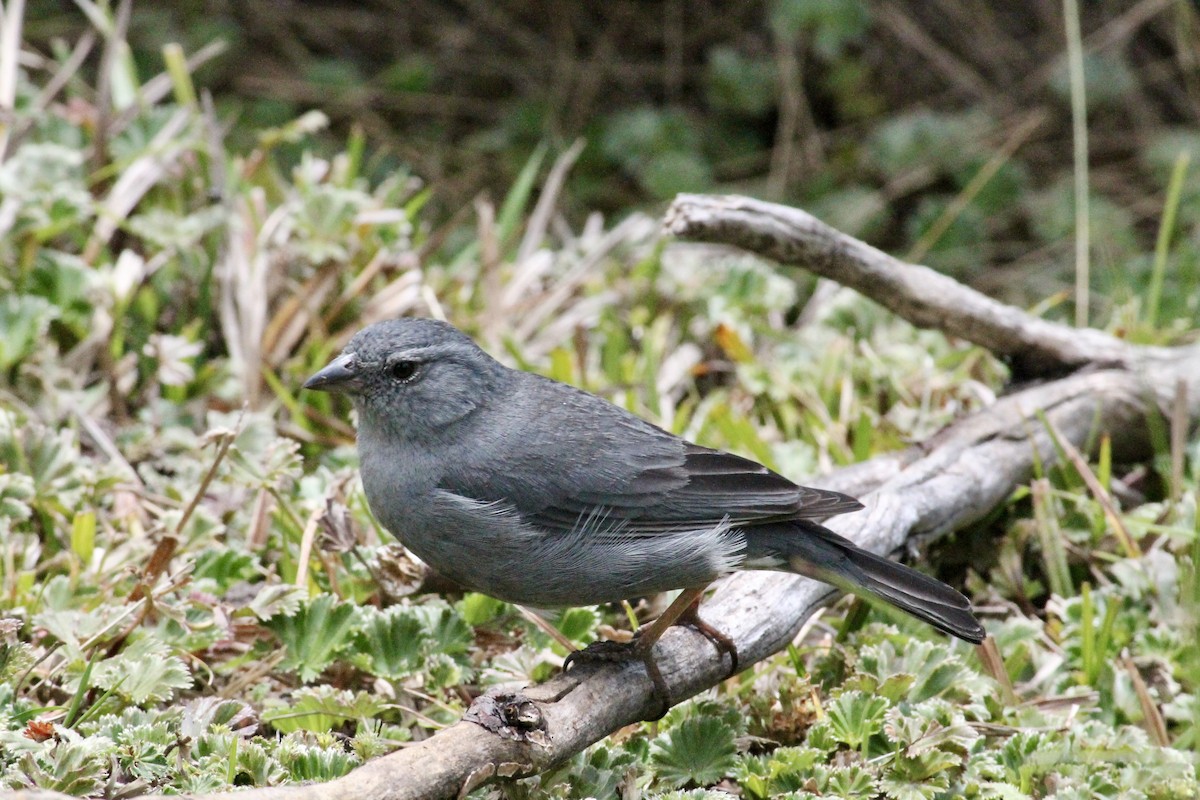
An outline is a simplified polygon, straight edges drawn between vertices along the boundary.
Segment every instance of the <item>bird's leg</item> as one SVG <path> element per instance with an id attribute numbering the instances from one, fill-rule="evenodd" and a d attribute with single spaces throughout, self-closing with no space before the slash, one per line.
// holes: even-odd
<path id="1" fill-rule="evenodd" d="M 689 609 L 696 608 L 708 586 L 703 587 L 684 589 L 661 615 L 652 623 L 638 630 L 634 644 L 639 648 L 650 650 L 668 629 L 686 616 Z"/>
<path id="2" fill-rule="evenodd" d="M 731 664 L 729 676 L 736 674 L 739 670 L 739 654 L 735 643 L 729 636 L 701 619 L 698 613 L 701 599 L 698 595 L 683 611 L 676 620 L 676 624 L 685 625 L 694 629 L 706 638 L 716 647 L 719 652 L 729 656 Z"/>
<path id="3" fill-rule="evenodd" d="M 564 670 L 579 661 L 616 661 L 638 657 L 642 661 L 654 686 L 655 694 L 662 703 L 662 712 L 653 719 L 661 718 L 671 706 L 670 691 L 652 655 L 653 646 L 671 626 L 681 621 L 694 628 L 711 641 L 722 652 L 730 654 L 734 673 L 737 667 L 737 652 L 731 640 L 726 636 L 700 620 L 696 612 L 701 598 L 707 587 L 685 589 L 655 621 L 639 630 L 632 641 L 627 643 L 609 642 L 594 642 L 584 650 L 572 652 L 564 662 Z"/>

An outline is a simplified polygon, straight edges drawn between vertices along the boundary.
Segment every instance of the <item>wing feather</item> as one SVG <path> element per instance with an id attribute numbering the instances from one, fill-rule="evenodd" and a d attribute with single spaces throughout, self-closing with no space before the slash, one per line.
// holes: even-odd
<path id="1" fill-rule="evenodd" d="M 504 408 L 505 418 L 474 432 L 460 459 L 452 459 L 438 487 L 480 501 L 501 501 L 512 505 L 525 520 L 553 531 L 570 532 L 598 517 L 620 527 L 623 537 L 726 525 L 741 526 L 790 520 L 817 520 L 862 508 L 856 500 L 840 493 L 801 486 L 747 458 L 692 444 L 592 394 L 527 373 L 521 373 L 518 393 Z"/>
<path id="2" fill-rule="evenodd" d="M 833 491 L 800 486 L 752 460 L 685 442 L 680 462 L 670 467 L 656 466 L 640 471 L 618 489 L 611 486 L 561 494 L 528 515 L 534 522 L 549 527 L 568 531 L 601 508 L 609 519 L 627 521 L 624 531 L 634 535 L 721 524 L 748 525 L 794 519 L 821 519 L 863 508 L 856 499 Z"/>

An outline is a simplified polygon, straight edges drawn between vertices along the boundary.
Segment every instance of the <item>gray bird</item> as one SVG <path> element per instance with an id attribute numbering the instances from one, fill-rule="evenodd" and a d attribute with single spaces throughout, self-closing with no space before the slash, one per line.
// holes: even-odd
<path id="1" fill-rule="evenodd" d="M 466 587 L 509 602 L 543 608 L 596 604 L 676 589 L 685 590 L 668 612 L 634 641 L 666 706 L 670 699 L 648 653 L 657 637 L 686 613 L 738 666 L 732 643 L 693 616 L 701 594 L 711 581 L 736 569 L 772 569 L 804 574 L 895 606 L 949 634 L 977 644 L 986 636 L 964 595 L 931 577 L 862 549 L 814 521 L 863 507 L 854 499 L 835 492 L 799 486 L 752 460 L 690 443 L 601 398 L 565 384 L 501 365 L 453 326 L 432 319 L 404 318 L 372 325 L 356 334 L 341 354 L 304 384 L 305 388 L 348 393 L 357 411 L 361 477 L 370 508 L 381 523 L 434 570 Z"/>

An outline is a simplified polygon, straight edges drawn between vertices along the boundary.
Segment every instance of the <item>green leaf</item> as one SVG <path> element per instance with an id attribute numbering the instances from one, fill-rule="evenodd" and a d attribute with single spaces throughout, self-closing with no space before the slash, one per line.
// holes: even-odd
<path id="1" fill-rule="evenodd" d="M 589 607 L 575 607 L 564 610 L 556 626 L 560 632 L 573 642 L 581 642 L 592 638 L 595 630 L 600 621 L 600 616 L 596 609 Z"/>
<path id="2" fill-rule="evenodd" d="M 18 767 L 13 776 L 19 786 L 44 789 L 79 796 L 93 796 L 102 791 L 105 779 L 109 772 L 109 760 L 115 748 L 112 741 L 103 737 L 91 737 L 80 739 L 77 734 L 67 729 L 56 729 L 57 734 L 65 739 L 54 747 L 35 754 L 25 753 L 18 762 Z"/>
<path id="3" fill-rule="evenodd" d="M 368 671 L 377 676 L 393 680 L 407 677 L 420 668 L 423 662 L 422 652 L 430 637 L 418 616 L 409 608 L 402 606 L 393 606 L 381 611 L 363 609 L 365 621 L 355 637 L 355 661 Z"/>
<path id="4" fill-rule="evenodd" d="M 299 611 L 305 594 L 304 590 L 292 584 L 270 584 L 262 586 L 255 598 L 245 607 L 259 619 L 266 621 L 281 616 L 289 616 Z"/>
<path id="5" fill-rule="evenodd" d="M 239 581 L 250 581 L 262 574 L 257 559 L 253 554 L 229 548 L 209 548 L 197 554 L 193 573 L 196 579 L 209 579 L 215 582 L 221 590 L 226 590 Z M 264 587 L 254 602 L 258 604 L 268 587 Z M 290 589 L 295 587 L 275 585 L 274 589 Z M 262 617 L 269 618 L 282 609 L 278 609 L 272 613 L 267 613 Z M 299 593 L 294 593 L 297 606 L 300 599 Z M 260 604 L 258 611 L 264 610 Z"/>
<path id="6" fill-rule="evenodd" d="M 434 652 L 438 652 L 453 656 L 466 654 L 474 642 L 474 631 L 454 609 L 444 604 L 428 604 L 412 609 L 427 631 L 431 641 L 430 649 Z"/>
<path id="7" fill-rule="evenodd" d="M 508 604 L 484 594 L 472 592 L 467 592 L 456 606 L 468 626 L 474 627 L 486 624 L 504 612 Z"/>
<path id="8" fill-rule="evenodd" d="M 786 40 L 803 40 L 811 43 L 823 57 L 832 58 L 838 55 L 846 46 L 867 32 L 870 22 L 870 4 L 860 0 L 775 0 L 769 5 L 771 27 L 776 35 Z"/>
<path id="9" fill-rule="evenodd" d="M 358 621 L 358 608 L 348 603 L 341 603 L 331 595 L 325 594 L 303 604 L 293 615 L 279 615 L 263 623 L 277 635 L 285 647 L 286 654 L 279 669 L 297 672 L 303 682 L 313 681 L 347 647 L 357 629 Z"/>
<path id="10" fill-rule="evenodd" d="M 179 656 L 170 655 L 169 647 L 160 640 L 148 635 L 135 641 L 118 655 L 97 663 L 92 675 L 92 684 L 100 688 L 112 690 L 134 703 L 141 704 L 150 701 L 164 701 L 172 698 L 176 690 L 190 688 L 193 682 L 192 674 Z"/>
<path id="11" fill-rule="evenodd" d="M 708 52 L 705 74 L 706 96 L 709 106 L 716 110 L 752 118 L 760 117 L 771 112 L 776 104 L 776 78 L 774 66 L 769 60 L 749 57 L 730 45 L 717 45 Z"/>
<path id="12" fill-rule="evenodd" d="M 96 516 L 93 511 L 76 512 L 72 522 L 71 539 L 71 549 L 85 566 L 90 565 L 95 548 Z"/>
<path id="13" fill-rule="evenodd" d="M 509 243 L 522 220 L 522 215 L 527 207 L 532 196 L 540 169 L 548 151 L 546 144 L 542 143 L 537 146 L 526 162 L 513 185 L 510 189 L 497 215 L 497 226 L 500 243 Z"/>
<path id="14" fill-rule="evenodd" d="M 736 766 L 735 732 L 733 728 L 719 719 L 708 717 L 689 718 L 660 735 L 652 745 L 651 758 L 659 771 L 659 778 L 668 784 L 679 786 L 691 784 L 705 786 L 714 784 L 726 777 Z"/>
<path id="15" fill-rule="evenodd" d="M 862 648 L 858 671 L 872 675 L 877 680 L 902 675 L 915 677 L 904 697 L 908 702 L 916 703 L 936 697 L 947 700 L 954 699 L 980 701 L 994 690 L 994 683 L 967 665 L 954 651 L 951 643 L 914 640 L 907 642 L 901 653 L 890 640 Z M 899 682 L 888 688 L 889 695 L 901 686 Z"/>
<path id="16" fill-rule="evenodd" d="M 824 793 L 829 794 L 842 798 L 874 798 L 878 792 L 876 781 L 872 775 L 860 765 L 856 764 L 845 767 L 835 767 L 829 773 L 823 788 Z"/>
<path id="17" fill-rule="evenodd" d="M 880 783 L 880 787 L 883 791 L 884 796 L 892 800 L 932 800 L 940 794 L 944 788 L 935 783 L 926 783 L 906 781 L 892 776 L 884 776 Z"/>
<path id="18" fill-rule="evenodd" d="M 288 771 L 292 780 L 299 782 L 325 782 L 343 776 L 359 765 L 361 761 L 354 753 L 312 746 L 298 744 L 293 747 L 281 747 L 280 761 Z"/>
<path id="19" fill-rule="evenodd" d="M 927 784 L 938 781 L 939 777 L 948 771 L 959 767 L 962 762 L 962 756 L 942 750 L 933 749 L 914 756 L 903 754 L 897 757 L 893 764 L 896 776 L 915 782 Z"/>
<path id="20" fill-rule="evenodd" d="M 348 721 L 369 719 L 381 712 L 386 705 L 382 699 L 365 692 L 338 691 L 329 686 L 303 687 L 294 694 L 292 703 L 274 707 L 263 714 L 263 721 L 269 723 L 277 730 L 284 733 L 303 731 L 322 733 Z"/>
<path id="21" fill-rule="evenodd" d="M 866 694 L 859 691 L 848 691 L 843 693 L 826 708 L 832 733 L 841 742 L 855 749 L 863 750 L 870 737 L 882 729 L 884 717 L 889 705 L 885 698 Z"/>
<path id="22" fill-rule="evenodd" d="M 7 294 L 0 300 L 0 371 L 7 371 L 31 355 L 44 339 L 50 322 L 58 316 L 58 310 L 43 298 L 29 295 Z"/>

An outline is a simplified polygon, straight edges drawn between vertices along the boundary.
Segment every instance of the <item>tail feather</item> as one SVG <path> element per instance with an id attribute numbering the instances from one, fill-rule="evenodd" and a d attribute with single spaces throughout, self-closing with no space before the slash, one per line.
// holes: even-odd
<path id="1" fill-rule="evenodd" d="M 946 633 L 975 644 L 981 643 L 987 633 L 972 612 L 970 601 L 955 589 L 918 571 L 865 550 L 818 524 L 806 521 L 797 521 L 789 525 L 791 531 L 781 536 L 778 531 L 771 531 L 769 548 L 784 558 L 792 571 L 818 579 L 859 595 L 873 596 L 904 611 Z M 751 550 L 769 544 L 748 532 L 747 543 Z"/>

